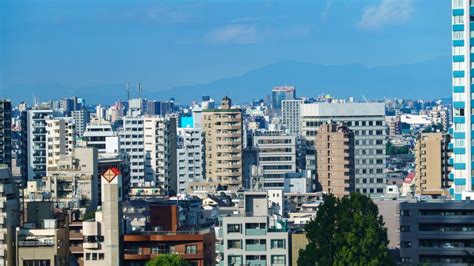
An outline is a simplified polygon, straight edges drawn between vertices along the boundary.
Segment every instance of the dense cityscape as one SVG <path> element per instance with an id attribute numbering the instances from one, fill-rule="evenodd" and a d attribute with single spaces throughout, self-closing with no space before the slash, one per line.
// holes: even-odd
<path id="1" fill-rule="evenodd" d="M 168 265 L 172 266 L 245 265 L 257 266 L 274 265 L 472 265 L 474 258 L 474 201 L 473 114 L 471 40 L 470 26 L 474 20 L 472 0 L 452 0 L 452 24 L 452 79 L 451 98 L 432 98 L 427 90 L 426 99 L 398 98 L 367 99 L 363 94 L 340 98 L 316 89 L 312 95 L 302 95 L 293 84 L 279 84 L 266 88 L 266 97 L 258 99 L 253 95 L 241 95 L 246 101 L 236 101 L 228 96 L 203 95 L 191 102 L 182 102 L 177 98 L 155 99 L 144 96 L 142 82 L 122 84 L 122 97 L 111 104 L 105 100 L 97 105 L 80 94 L 43 100 L 40 92 L 31 99 L 13 100 L 0 96 L 0 265 L 48 266 L 53 265 Z"/>

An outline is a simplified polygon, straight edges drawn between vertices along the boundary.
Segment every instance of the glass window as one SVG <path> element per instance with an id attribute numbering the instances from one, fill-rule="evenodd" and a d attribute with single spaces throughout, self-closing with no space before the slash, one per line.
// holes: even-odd
<path id="1" fill-rule="evenodd" d="M 454 40 L 463 39 L 464 31 L 454 31 L 453 34 L 453 38 Z M 472 30 L 471 32 L 471 35 L 473 34 Z M 470 36 L 472 37 L 474 36 L 472 36 Z"/>
<path id="2" fill-rule="evenodd" d="M 185 248 L 185 253 L 188 254 L 196 254 L 197 252 L 197 245 L 186 245 Z"/>
<path id="3" fill-rule="evenodd" d="M 285 265 L 286 261 L 285 260 L 285 255 L 272 255 L 271 257 L 271 261 L 272 265 L 278 264 L 279 265 Z"/>
<path id="4" fill-rule="evenodd" d="M 453 0 L 453 8 L 463 8 L 464 2 L 464 0 Z"/>
<path id="5" fill-rule="evenodd" d="M 464 24 L 464 16 L 462 15 L 456 15 L 458 16 L 453 16 L 453 24 Z"/>
<path id="6" fill-rule="evenodd" d="M 271 247 L 272 249 L 277 248 L 285 248 L 285 241 L 282 239 L 278 239 L 274 240 L 271 240 Z"/>
<path id="7" fill-rule="evenodd" d="M 241 233 L 241 224 L 228 224 L 227 227 L 227 233 Z"/>

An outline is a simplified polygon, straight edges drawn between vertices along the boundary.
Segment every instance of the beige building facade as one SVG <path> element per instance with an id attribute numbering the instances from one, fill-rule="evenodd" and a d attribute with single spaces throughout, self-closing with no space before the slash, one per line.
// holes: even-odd
<path id="1" fill-rule="evenodd" d="M 415 162 L 416 166 L 415 173 L 415 193 L 419 195 L 447 195 L 447 190 L 450 186 L 449 174 L 451 170 L 449 166 L 449 160 L 451 153 L 448 146 L 449 142 L 449 136 L 445 134 L 437 132 L 438 133 L 422 133 L 417 140 L 415 147 Z"/>
<path id="2" fill-rule="evenodd" d="M 241 109 L 235 109 L 231 108 L 231 100 L 226 96 L 222 101 L 220 109 L 211 109 L 203 110 L 203 117 L 202 121 L 205 135 L 205 149 L 206 171 L 206 181 L 214 183 L 218 183 L 228 190 L 236 190 L 242 186 L 242 160 L 243 140 L 242 113 Z"/>
<path id="3" fill-rule="evenodd" d="M 316 166 L 316 171 L 317 179 L 323 191 L 332 194 L 337 197 L 342 197 L 350 194 L 354 189 L 354 146 L 353 133 L 345 126 L 330 123 L 321 125 L 318 129 L 315 142 Z"/>

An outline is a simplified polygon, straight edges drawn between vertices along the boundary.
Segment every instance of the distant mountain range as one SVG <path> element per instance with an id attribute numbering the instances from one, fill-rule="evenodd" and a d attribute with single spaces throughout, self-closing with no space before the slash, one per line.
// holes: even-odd
<path id="1" fill-rule="evenodd" d="M 202 95 L 208 95 L 218 100 L 226 95 L 232 98 L 234 102 L 248 102 L 253 99 L 258 99 L 270 94 L 272 87 L 285 84 L 296 86 L 298 96 L 314 97 L 324 93 L 337 97 L 346 97 L 353 96 L 361 100 L 363 95 L 370 100 L 396 97 L 401 98 L 434 99 L 449 97 L 451 92 L 451 65 L 449 57 L 441 57 L 435 59 L 411 64 L 388 66 L 367 67 L 359 64 L 341 65 L 324 65 L 304 62 L 288 61 L 282 61 L 249 71 L 239 76 L 219 79 L 209 83 L 175 87 L 167 90 L 145 91 L 144 96 L 150 99 L 164 100 L 174 97 L 179 103 L 188 103 L 194 100 L 199 100 Z M 91 103 L 110 103 L 119 98 L 126 98 L 124 85 L 108 85 L 74 89 L 63 88 L 55 85 L 46 85 L 32 88 L 16 88 L 7 92 L 2 92 L 0 96 L 12 98 L 13 100 L 26 99 L 30 100 L 35 92 L 44 100 L 50 98 L 58 98 L 58 92 L 72 94 L 85 98 Z"/>

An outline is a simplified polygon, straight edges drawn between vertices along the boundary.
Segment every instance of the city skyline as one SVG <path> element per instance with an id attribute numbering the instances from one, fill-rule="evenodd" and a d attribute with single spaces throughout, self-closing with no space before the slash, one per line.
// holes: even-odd
<path id="1" fill-rule="evenodd" d="M 94 2 L 74 2 L 62 3 L 51 1 L 44 3 L 3 1 L 1 10 L 2 24 L 0 39 L 4 47 L 0 51 L 0 96 L 14 99 L 46 95 L 50 96 L 59 91 L 65 96 L 77 95 L 86 97 L 103 88 L 102 97 L 109 93 L 112 98 L 117 98 L 115 91 L 124 88 L 127 82 L 134 84 L 140 80 L 145 86 L 145 95 L 155 96 L 166 90 L 185 85 L 203 84 L 229 77 L 235 77 L 284 60 L 326 65 L 344 65 L 359 64 L 371 67 L 392 65 L 397 66 L 434 60 L 441 58 L 444 66 L 449 67 L 449 11 L 449 2 L 443 1 L 410 1 L 381 0 L 377 1 L 320 1 L 316 3 L 306 2 L 296 5 L 286 2 L 258 2 L 248 5 L 235 2 L 224 4 L 213 2 L 196 3 L 192 2 L 162 2 L 158 3 L 121 1 L 114 5 Z M 319 88 L 342 98 L 345 86 L 333 87 L 313 81 L 301 84 L 290 75 L 285 82 L 306 90 Z M 232 83 L 220 90 L 232 91 L 240 89 Z M 436 97 L 445 97 L 450 95 L 438 92 Z M 223 95 L 211 95 L 219 99 Z"/>

